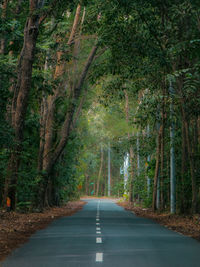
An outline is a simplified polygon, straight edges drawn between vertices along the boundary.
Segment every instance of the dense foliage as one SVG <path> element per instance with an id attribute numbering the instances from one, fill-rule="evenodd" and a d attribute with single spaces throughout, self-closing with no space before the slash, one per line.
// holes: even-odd
<path id="1" fill-rule="evenodd" d="M 200 43 L 199 35 L 200 29 L 200 2 L 195 0 L 157 1 L 139 0 L 135 1 L 123 0 L 99 1 L 48 1 L 36 0 L 24 1 L 20 0 L 12 1 L 5 0 L 1 3 L 0 68 L 1 77 L 0 122 L 0 201 L 4 207 L 8 197 L 11 201 L 11 208 L 23 210 L 40 209 L 49 205 L 59 205 L 70 198 L 84 194 L 104 196 L 108 194 L 108 152 L 111 148 L 111 195 L 116 196 L 126 196 L 130 200 L 157 209 L 184 213 L 200 211 L 200 172 L 198 166 L 200 162 Z M 122 169 L 128 158 L 128 174 Z"/>

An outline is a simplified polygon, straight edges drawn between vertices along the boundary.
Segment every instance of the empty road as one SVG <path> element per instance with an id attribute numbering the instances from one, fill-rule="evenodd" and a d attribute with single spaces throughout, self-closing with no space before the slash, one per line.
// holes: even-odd
<path id="1" fill-rule="evenodd" d="M 91 267 L 95 266 L 110 267 L 200 267 L 200 243 L 190 238 L 167 229 L 151 220 L 137 217 L 131 212 L 125 210 L 109 200 L 103 200 L 93 199 L 88 201 L 82 210 L 70 217 L 63 217 L 52 222 L 46 229 L 38 231 L 30 238 L 29 242 L 14 251 L 0 266 L 7 267 Z"/>

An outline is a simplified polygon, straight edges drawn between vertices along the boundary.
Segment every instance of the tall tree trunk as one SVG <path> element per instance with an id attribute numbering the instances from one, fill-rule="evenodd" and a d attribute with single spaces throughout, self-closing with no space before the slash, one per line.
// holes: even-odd
<path id="1" fill-rule="evenodd" d="M 129 183 L 129 202 L 133 202 L 133 187 L 134 173 L 133 162 L 134 164 L 134 159 L 133 146 L 130 144 L 129 154 L 130 156 L 130 166 Z M 129 99 L 128 94 L 126 90 L 124 90 L 125 98 L 125 105 L 126 121 L 129 126 Z M 130 143 L 130 141 L 130 133 L 128 130 L 128 139 Z"/>
<path id="2" fill-rule="evenodd" d="M 98 177 L 97 184 L 96 194 L 98 197 L 99 193 L 99 189 L 101 176 L 102 172 L 103 162 L 103 155 L 104 155 L 103 151 L 103 147 L 101 145 L 101 156 L 100 165 Z"/>
<path id="3" fill-rule="evenodd" d="M 187 147 L 189 159 L 190 167 L 190 172 L 192 183 L 192 212 L 195 213 L 197 212 L 197 186 L 195 172 L 194 159 L 192 151 L 191 143 L 189 133 L 189 125 L 187 120 L 185 120 L 185 116 L 184 111 L 183 111 L 185 123 L 185 127 L 186 137 Z"/>
<path id="4" fill-rule="evenodd" d="M 44 141 L 40 139 L 40 148 L 38 158 L 38 169 L 42 168 L 41 170 L 46 171 L 51 163 L 52 159 L 53 149 L 53 144 L 54 128 L 53 130 L 54 122 L 54 117 L 56 109 L 55 103 L 57 98 L 62 94 L 61 90 L 64 84 L 60 83 L 55 90 L 53 95 L 49 95 L 47 98 L 43 97 L 44 113 L 45 116 L 43 125 L 41 125 L 41 138 L 43 135 Z M 43 180 L 41 184 L 41 189 L 40 187 L 41 193 L 42 205 L 49 205 L 48 201 L 49 197 L 49 191 L 50 193 L 49 187 L 52 181 L 49 181 L 51 173 L 50 172 L 43 174 Z M 62 57 L 64 53 L 61 51 L 56 52 L 57 62 L 55 69 L 54 76 L 54 81 L 62 77 L 65 71 L 67 63 L 63 62 Z M 77 32 L 79 24 L 81 8 L 80 4 L 78 4 L 76 11 L 72 28 L 67 44 L 71 47 L 74 42 L 75 36 Z"/>
<path id="5" fill-rule="evenodd" d="M 200 116 L 198 116 L 197 120 L 197 124 L 198 138 L 198 144 L 200 144 Z"/>
<path id="6" fill-rule="evenodd" d="M 185 181 L 186 165 L 186 144 L 185 127 L 185 123 L 182 117 L 182 154 L 181 171 L 181 194 L 180 198 L 181 202 L 180 209 L 181 213 L 184 213 L 186 208 L 185 203 L 185 190 L 184 183 L 185 185 L 184 179 Z"/>
<path id="7" fill-rule="evenodd" d="M 130 153 L 129 151 L 130 155 L 130 180 L 129 195 L 129 202 L 131 202 L 132 204 L 133 200 L 133 196 L 134 188 L 133 190 L 134 176 L 134 168 L 133 163 L 134 165 L 134 158 L 133 147 L 131 144 L 130 149 Z"/>
<path id="8" fill-rule="evenodd" d="M 47 98 L 44 92 L 43 93 L 43 94 L 40 106 L 40 141 L 38 157 L 38 163 L 37 168 L 39 172 L 42 171 L 43 165 L 43 158 L 44 150 L 45 138 L 46 126 L 48 111 L 48 107 Z M 44 66 L 44 70 L 47 71 L 48 69 L 48 56 L 46 56 L 45 64 Z"/>
<path id="9" fill-rule="evenodd" d="M 76 109 L 76 103 L 80 96 L 83 85 L 86 77 L 95 55 L 98 48 L 96 44 L 92 49 L 90 54 L 87 60 L 84 68 L 81 75 L 78 83 L 74 90 L 74 95 L 70 105 L 64 121 L 61 133 L 61 137 L 60 141 L 55 150 L 53 153 L 52 159 L 46 167 L 46 172 L 49 173 L 51 172 L 52 168 L 57 161 L 59 157 L 63 151 L 67 143 L 71 130 L 71 126 L 73 121 L 73 117 L 75 113 Z"/>
<path id="10" fill-rule="evenodd" d="M 161 194 L 161 204 L 160 206 L 163 211 L 165 205 L 164 190 L 164 178 L 165 180 L 164 171 L 164 163 L 165 141 L 164 143 L 165 137 L 165 115 L 166 117 L 165 108 L 165 97 L 166 95 L 165 84 L 163 84 L 163 91 L 162 108 L 162 116 L 161 121 L 162 119 L 161 134 L 161 145 L 160 162 L 160 176 Z"/>
<path id="11" fill-rule="evenodd" d="M 38 9 L 38 1 L 34 0 L 29 0 L 29 15 L 26 22 L 24 30 L 24 41 L 19 60 L 18 65 L 18 72 L 17 83 L 14 92 L 13 102 L 12 109 L 12 125 L 14 129 L 15 135 L 15 142 L 16 144 L 12 152 L 9 162 L 8 166 L 9 166 L 8 174 L 6 178 L 6 183 L 10 185 L 6 188 L 5 186 L 4 197 L 4 203 L 6 200 L 7 195 L 11 200 L 11 208 L 15 210 L 16 204 L 16 189 L 18 177 L 18 171 L 20 160 L 21 147 L 21 143 L 23 139 L 23 134 L 24 124 L 28 101 L 28 98 L 31 85 L 32 71 L 32 64 L 33 66 L 35 48 L 38 35 L 39 25 L 39 18 L 40 20 Z"/>
<path id="12" fill-rule="evenodd" d="M 190 167 L 190 172 L 192 184 L 192 212 L 195 213 L 197 212 L 197 183 L 196 179 L 195 170 L 194 158 L 192 148 L 190 135 L 189 130 L 189 122 L 186 114 L 185 107 L 185 100 L 182 91 L 183 80 L 179 80 L 178 83 L 178 87 L 180 95 L 181 96 L 180 99 L 183 122 L 185 127 L 185 133 L 187 148 L 189 161 Z"/>
<path id="13" fill-rule="evenodd" d="M 157 134 L 157 142 L 156 159 L 156 164 L 154 178 L 153 196 L 152 208 L 154 212 L 155 211 L 157 207 L 156 208 L 157 193 L 157 189 L 159 173 L 160 159 L 161 142 L 161 138 L 162 126 L 160 126 L 160 128 Z"/>
<path id="14" fill-rule="evenodd" d="M 89 176 L 86 172 L 85 175 L 85 193 L 87 197 L 89 194 Z"/>
<path id="15" fill-rule="evenodd" d="M 97 50 L 97 46 L 95 45 L 92 50 L 87 60 L 84 68 L 82 72 L 78 83 L 76 87 L 74 88 L 74 92 L 71 92 L 71 102 L 68 109 L 62 128 L 61 133 L 61 137 L 59 142 L 54 151 L 53 146 L 52 140 L 53 136 L 53 126 L 54 120 L 55 104 L 55 100 L 57 97 L 56 93 L 52 96 L 48 96 L 48 112 L 46 124 L 45 139 L 43 155 L 43 170 L 44 172 L 42 184 L 40 189 L 41 193 L 42 205 L 44 205 L 46 201 L 46 195 L 48 191 L 47 186 L 48 188 L 49 181 L 48 181 L 51 174 L 54 166 L 62 153 L 67 143 L 70 134 L 72 129 L 74 117 L 76 111 L 80 114 L 80 108 L 76 109 L 76 104 L 80 97 L 84 81 L 89 70 L 89 68 L 92 63 Z M 82 100 L 80 104 L 82 107 Z M 75 121 L 78 119 L 75 117 Z"/>
<path id="16" fill-rule="evenodd" d="M 7 9 L 9 0 L 4 0 L 2 3 L 2 17 L 1 15 L 2 22 L 6 20 L 7 14 Z M 6 37 L 5 39 L 6 34 L 4 31 L 2 34 L 3 36 L 1 40 L 0 41 L 0 54 L 5 54 L 6 42 Z"/>
<path id="17" fill-rule="evenodd" d="M 10 97 L 7 102 L 6 113 L 6 119 L 9 124 L 13 124 L 11 123 L 12 121 L 12 98 Z M 10 95 L 13 95 L 15 84 L 16 78 L 14 74 L 11 78 L 10 76 L 9 89 Z M 18 0 L 17 3 L 17 4 L 14 17 L 17 19 L 15 20 L 17 20 L 21 11 L 22 1 L 24 0 Z M 12 61 L 13 57 L 13 50 L 14 42 L 12 39 L 9 43 L 9 61 Z M 14 28 L 12 28 L 12 31 L 14 31 Z M 9 0 L 6 1 L 9 2 Z"/>

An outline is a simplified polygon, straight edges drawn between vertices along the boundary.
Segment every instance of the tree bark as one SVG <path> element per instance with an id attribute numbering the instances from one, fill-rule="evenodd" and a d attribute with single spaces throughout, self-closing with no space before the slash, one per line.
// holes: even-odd
<path id="1" fill-rule="evenodd" d="M 182 117 L 182 154 L 181 171 L 181 198 L 180 196 L 181 202 L 180 209 L 181 213 L 184 213 L 186 208 L 185 203 L 185 191 L 184 184 L 186 169 L 186 142 L 185 127 L 185 123 Z"/>
<path id="2" fill-rule="evenodd" d="M 26 22 L 24 30 L 24 40 L 23 47 L 20 54 L 18 65 L 18 70 L 17 83 L 14 89 L 14 94 L 12 108 L 12 125 L 14 129 L 15 135 L 15 141 L 16 145 L 11 155 L 8 166 L 9 166 L 8 174 L 6 178 L 6 183 L 9 184 L 8 188 L 5 188 L 4 195 L 4 203 L 6 200 L 7 195 L 11 200 L 11 208 L 15 210 L 16 204 L 16 191 L 18 170 L 20 161 L 21 145 L 23 138 L 23 134 L 24 124 L 28 101 L 28 98 L 31 85 L 32 71 L 32 64 L 33 66 L 35 48 L 38 35 L 39 25 L 39 14 L 38 9 L 43 6 L 38 7 L 38 3 L 41 1 L 31 0 L 29 2 L 29 15 Z"/>
<path id="3" fill-rule="evenodd" d="M 156 159 L 156 163 L 154 179 L 153 195 L 153 199 L 152 206 L 153 211 L 155 211 L 157 207 L 156 206 L 157 192 L 158 178 L 159 174 L 160 160 L 161 141 L 161 137 L 162 127 L 161 125 L 157 135 L 157 142 Z"/>
<path id="4" fill-rule="evenodd" d="M 99 194 L 99 189 L 101 176 L 102 172 L 103 162 L 103 154 L 104 156 L 102 145 L 101 147 L 101 156 L 100 165 L 98 177 L 97 184 L 96 192 L 96 196 L 100 195 Z"/>
<path id="5" fill-rule="evenodd" d="M 129 154 L 130 156 L 130 167 L 129 184 L 129 202 L 133 202 L 133 186 L 134 174 L 134 170 L 133 165 L 134 159 L 133 146 L 130 144 Z M 125 98 L 125 107 L 126 121 L 129 126 L 129 99 L 128 94 L 126 90 L 124 90 Z M 130 143 L 130 141 L 130 133 L 128 130 L 128 139 Z"/>
<path id="6" fill-rule="evenodd" d="M 52 160 L 53 146 L 53 140 L 54 132 L 53 125 L 54 127 L 56 106 L 55 104 L 58 97 L 62 94 L 61 90 L 63 86 L 62 82 L 59 82 L 59 84 L 55 90 L 53 95 L 50 95 L 46 98 L 45 96 L 43 99 L 44 114 L 43 125 L 41 125 L 40 133 L 41 135 L 40 144 L 40 148 L 38 158 L 38 170 L 42 170 L 46 171 L 48 167 Z M 63 52 L 61 51 L 56 52 L 57 62 L 55 69 L 54 76 L 54 80 L 62 78 L 66 68 L 66 63 L 62 61 Z M 43 180 L 41 186 L 41 197 L 45 205 L 48 205 L 49 194 L 49 190 L 48 188 L 51 183 L 49 180 L 50 176 L 50 172 L 43 175 Z M 71 47 L 74 41 L 75 36 L 77 32 L 80 19 L 81 6 L 78 4 L 76 12 L 72 29 L 67 44 Z"/>
<path id="7" fill-rule="evenodd" d="M 73 129 L 72 124 L 75 112 L 76 112 L 76 104 L 80 97 L 83 84 L 88 72 L 90 66 L 92 62 L 97 50 L 97 46 L 95 45 L 92 50 L 90 54 L 80 77 L 77 87 L 75 87 L 74 92 L 71 92 L 71 96 L 70 103 L 62 128 L 60 140 L 54 151 L 53 149 L 53 144 L 52 140 L 53 136 L 53 124 L 54 120 L 55 102 L 56 97 L 55 95 L 48 97 L 48 115 L 46 124 L 45 139 L 44 149 L 43 156 L 43 168 L 42 168 L 45 173 L 43 176 L 43 181 L 41 187 L 41 197 L 43 205 L 45 204 L 46 200 L 46 196 L 48 189 L 47 189 L 49 182 L 49 178 L 53 170 L 54 166 L 62 153 L 67 143 L 70 134 L 72 129 Z M 79 103 L 82 105 L 82 102 Z M 80 113 L 80 110 L 77 112 Z"/>
<path id="8" fill-rule="evenodd" d="M 197 183 L 196 179 L 195 170 L 194 158 L 192 148 L 190 135 L 189 130 L 189 121 L 186 114 L 185 107 L 185 101 L 184 96 L 182 92 L 182 85 L 183 81 L 179 79 L 178 83 L 178 87 L 180 95 L 180 101 L 182 114 L 182 118 L 184 125 L 185 129 L 185 133 L 187 148 L 189 161 L 190 167 L 190 171 L 192 186 L 192 213 L 196 213 L 197 211 Z"/>
<path id="9" fill-rule="evenodd" d="M 160 165 L 161 175 L 160 179 L 161 183 L 161 204 L 160 206 L 162 210 L 163 210 L 165 206 L 164 189 L 164 178 L 165 180 L 164 173 L 164 163 L 165 145 L 165 141 L 164 143 L 165 135 L 165 115 L 166 117 L 165 108 L 165 97 L 166 95 L 165 84 L 163 84 L 163 91 L 162 108 L 162 116 L 161 121 L 162 119 L 161 134 L 161 144 L 160 161 Z"/>
<path id="10" fill-rule="evenodd" d="M 2 21 L 6 20 L 7 14 L 7 9 L 9 0 L 4 0 L 2 4 L 2 17 L 1 15 Z M 6 37 L 5 39 L 6 33 L 4 32 L 1 34 L 4 36 L 0 41 L 0 54 L 5 54 L 6 42 Z"/>
<path id="11" fill-rule="evenodd" d="M 89 176 L 86 172 L 85 177 L 85 193 L 87 197 L 89 194 Z"/>
<path id="12" fill-rule="evenodd" d="M 76 109 L 76 103 L 80 96 L 83 85 L 88 72 L 90 67 L 92 63 L 98 47 L 96 44 L 92 49 L 90 54 L 87 60 L 84 68 L 82 72 L 78 83 L 74 90 L 74 95 L 72 99 L 71 98 L 71 103 L 70 105 L 63 124 L 60 141 L 57 146 L 54 152 L 53 153 L 52 159 L 46 167 L 46 169 L 45 169 L 47 173 L 50 173 L 53 167 L 57 161 L 59 157 L 63 151 L 67 143 L 71 130 L 71 126 L 73 121 L 73 117 L 75 113 Z"/>

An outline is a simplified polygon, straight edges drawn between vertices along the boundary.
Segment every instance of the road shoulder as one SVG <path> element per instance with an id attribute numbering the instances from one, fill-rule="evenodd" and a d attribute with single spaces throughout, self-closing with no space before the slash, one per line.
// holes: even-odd
<path id="1" fill-rule="evenodd" d="M 139 207 L 134 207 L 132 203 L 131 205 L 129 202 L 119 202 L 116 204 L 123 207 L 127 210 L 134 212 L 134 214 L 140 217 L 142 217 L 152 219 L 158 223 L 165 226 L 167 228 L 182 234 L 193 238 L 199 241 L 200 241 L 200 216 L 199 214 L 191 215 L 174 215 L 167 213 L 154 213 L 151 209 L 147 209 Z"/>
<path id="2" fill-rule="evenodd" d="M 7 212 L 0 211 L 0 261 L 4 259 L 8 255 L 12 252 L 12 250 L 27 242 L 30 236 L 37 231 L 45 228 L 54 220 L 60 217 L 69 216 L 73 215 L 76 212 L 82 209 L 86 202 L 82 201 L 74 201 L 72 202 L 68 202 L 65 206 L 59 207 L 55 207 L 44 210 L 44 212 L 40 213 L 29 213 L 25 214 L 14 212 L 7 213 Z"/>

